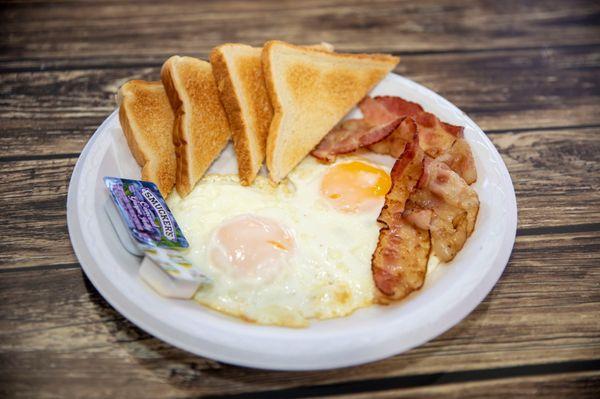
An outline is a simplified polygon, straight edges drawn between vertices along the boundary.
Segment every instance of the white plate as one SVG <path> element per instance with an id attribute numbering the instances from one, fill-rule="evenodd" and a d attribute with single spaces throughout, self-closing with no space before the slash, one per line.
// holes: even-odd
<path id="1" fill-rule="evenodd" d="M 77 163 L 70 182 L 67 206 L 68 227 L 74 250 L 86 274 L 103 297 L 126 318 L 147 332 L 175 346 L 199 355 L 228 363 L 259 368 L 285 370 L 314 370 L 356 365 L 392 356 L 427 342 L 455 325 L 479 304 L 498 280 L 509 258 L 515 238 L 517 218 L 515 193 L 507 169 L 496 149 L 478 126 L 454 105 L 428 89 L 400 76 L 391 74 L 374 89 L 373 94 L 397 95 L 419 103 L 427 110 L 449 123 L 465 126 L 465 135 L 474 152 L 479 178 L 474 187 L 480 196 L 481 206 L 475 232 L 458 255 L 450 264 L 441 266 L 429 277 L 421 290 L 400 303 L 385 307 L 375 306 L 357 311 L 349 317 L 316 322 L 306 329 L 293 329 L 249 324 L 210 310 L 192 301 L 170 300 L 158 296 L 137 277 L 139 259 L 126 252 L 119 243 L 102 208 L 109 196 L 101 179 L 108 175 L 140 179 L 140 170 L 129 152 L 119 124 L 117 111 L 113 112 L 98 129 L 87 144 Z M 236 172 L 235 158 L 230 146 L 210 170 Z"/>

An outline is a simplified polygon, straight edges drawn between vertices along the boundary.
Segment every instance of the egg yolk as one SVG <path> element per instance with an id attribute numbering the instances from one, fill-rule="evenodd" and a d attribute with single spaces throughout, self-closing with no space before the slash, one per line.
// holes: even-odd
<path id="1" fill-rule="evenodd" d="M 337 209 L 344 212 L 358 212 L 370 210 L 383 204 L 384 197 L 391 187 L 391 180 L 389 174 L 383 170 L 369 164 L 358 161 L 339 164 L 329 169 L 324 176 L 321 183 L 321 195 L 325 198 Z"/>
<path id="2" fill-rule="evenodd" d="M 251 215 L 242 215 L 224 223 L 215 231 L 209 253 L 210 258 L 215 265 L 239 277 L 262 281 L 271 281 L 286 263 L 293 253 L 295 248 L 295 240 L 291 233 L 277 222 L 268 218 Z"/>

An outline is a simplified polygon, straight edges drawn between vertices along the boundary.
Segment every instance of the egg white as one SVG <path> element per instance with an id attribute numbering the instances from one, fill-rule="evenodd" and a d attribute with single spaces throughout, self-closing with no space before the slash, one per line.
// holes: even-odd
<path id="1" fill-rule="evenodd" d="M 288 177 L 287 181 L 274 188 L 264 176 L 259 176 L 251 187 L 241 186 L 236 175 L 209 175 L 204 177 L 187 197 L 182 199 L 175 193 L 170 196 L 167 202 L 190 244 L 189 259 L 196 264 L 213 280 L 213 284 L 199 288 L 194 300 L 213 309 L 257 323 L 295 327 L 307 326 L 310 319 L 323 319 L 348 315 L 357 309 L 373 304 L 375 289 L 371 273 L 371 257 L 377 243 L 379 226 L 376 220 L 384 202 L 366 212 L 346 213 L 336 210 L 320 194 L 320 182 L 325 172 L 336 164 L 353 160 L 362 160 L 389 172 L 390 167 L 355 157 L 345 157 L 330 165 L 322 164 L 308 156 Z M 211 238 L 222 223 L 245 214 L 270 218 L 291 231 L 296 241 L 296 250 L 273 280 L 267 283 L 237 278 L 213 264 L 208 255 Z"/>

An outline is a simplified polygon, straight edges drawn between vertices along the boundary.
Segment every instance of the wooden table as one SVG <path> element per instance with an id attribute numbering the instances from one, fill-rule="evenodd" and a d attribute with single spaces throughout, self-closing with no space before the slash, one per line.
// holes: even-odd
<path id="1" fill-rule="evenodd" d="M 25 1 L 2 6 L 0 28 L 0 171 L 0 397 L 171 397 L 232 395 L 239 398 L 262 397 L 340 396 L 356 398 L 391 397 L 519 397 L 536 394 L 552 397 L 593 397 L 600 389 L 600 6 L 592 1 L 323 1 L 308 0 L 283 2 L 201 2 L 124 4 L 119 1 L 49 4 Z M 232 40 L 257 45 L 272 37 L 299 43 L 333 42 L 340 51 L 390 52 L 403 58 L 396 72 L 433 89 L 467 112 L 487 133 L 505 159 L 516 189 L 519 209 L 519 226 L 514 251 L 502 279 L 479 307 L 456 327 L 425 345 L 393 358 L 357 367 L 318 372 L 271 372 L 230 366 L 186 353 L 158 340 L 138 329 L 109 306 L 85 277 L 72 250 L 66 226 L 65 207 L 70 176 L 80 151 L 103 119 L 115 108 L 114 94 L 121 84 L 132 78 L 157 79 L 161 63 L 173 53 L 205 57 L 214 45 Z"/>

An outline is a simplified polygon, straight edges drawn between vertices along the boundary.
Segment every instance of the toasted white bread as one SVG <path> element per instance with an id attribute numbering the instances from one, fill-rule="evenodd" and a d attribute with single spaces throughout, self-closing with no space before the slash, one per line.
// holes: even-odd
<path id="1" fill-rule="evenodd" d="M 177 160 L 176 187 L 179 194 L 183 197 L 189 194 L 197 182 L 204 174 L 226 145 L 230 137 L 230 130 L 226 115 L 221 103 L 210 63 L 191 57 L 172 56 L 164 64 L 161 71 L 161 78 L 176 117 L 173 133 L 173 138 Z"/>
<path id="2" fill-rule="evenodd" d="M 118 91 L 119 119 L 129 147 L 136 161 L 141 167 L 142 180 L 153 182 L 157 185 L 162 195 L 166 198 L 174 186 L 176 177 L 176 158 L 172 135 L 175 116 L 161 82 L 149 82 L 138 80 L 133 80 L 124 84 Z"/>
<path id="3" fill-rule="evenodd" d="M 224 44 L 213 49 L 210 55 L 210 59 L 222 102 L 227 114 L 231 128 L 241 184 L 249 185 L 253 182 L 261 167 L 265 156 L 266 140 L 273 113 L 266 89 L 262 72 L 261 59 L 262 49 L 240 44 Z"/>
<path id="4" fill-rule="evenodd" d="M 267 137 L 273 114 L 273 110 L 268 95 L 264 80 L 261 61 L 262 49 L 241 44 L 228 43 L 217 47 L 212 50 L 210 58 L 222 102 L 227 114 L 231 129 L 238 165 L 240 181 L 242 185 L 251 185 L 259 172 L 265 157 Z M 327 43 L 322 43 L 310 47 L 333 51 L 333 46 Z"/>
<path id="5" fill-rule="evenodd" d="M 281 181 L 366 94 L 398 64 L 400 58 L 382 54 L 342 54 L 298 46 L 279 41 L 268 41 L 263 48 L 262 57 L 263 71 L 267 89 L 274 112 L 268 135 L 266 152 L 267 166 L 271 180 L 275 182 Z"/>

